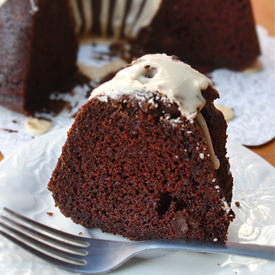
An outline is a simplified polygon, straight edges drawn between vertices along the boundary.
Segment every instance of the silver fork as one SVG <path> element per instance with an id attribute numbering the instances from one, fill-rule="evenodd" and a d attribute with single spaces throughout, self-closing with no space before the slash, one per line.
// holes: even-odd
<path id="1" fill-rule="evenodd" d="M 275 260 L 274 254 L 275 250 L 275 246 L 266 246 L 251 244 L 246 244 L 227 242 L 225 244 L 216 242 L 209 242 L 193 240 L 159 240 L 137 241 L 126 242 L 120 241 L 114 241 L 90 238 L 69 234 L 42 224 L 28 218 L 7 208 L 4 208 L 0 223 L 0 233 L 4 236 L 28 251 L 34 254 L 50 263 L 58 266 L 69 271 L 90 274 L 104 273 L 115 269 L 139 253 L 145 251 L 149 251 L 158 249 L 173 250 L 182 250 L 196 252 L 202 252 L 224 254 L 230 254 L 260 258 L 271 260 Z"/>

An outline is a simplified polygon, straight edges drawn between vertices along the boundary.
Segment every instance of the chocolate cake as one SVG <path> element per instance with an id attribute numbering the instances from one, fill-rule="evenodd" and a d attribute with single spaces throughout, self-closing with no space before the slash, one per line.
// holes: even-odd
<path id="1" fill-rule="evenodd" d="M 223 67 L 235 70 L 242 70 L 253 65 L 260 52 L 250 0 L 243 0 L 239 1 L 233 0 L 172 0 L 107 0 L 103 1 L 97 0 L 71 0 L 76 24 L 76 31 L 80 34 L 93 34 L 113 37 L 118 40 L 123 38 L 130 43 L 130 57 L 138 57 L 144 54 L 164 52 L 171 55 L 175 54 L 192 66 L 204 71 L 208 71 Z"/>
<path id="2" fill-rule="evenodd" d="M 44 0 L 6 0 L 0 8 L 0 101 L 2 105 L 19 112 L 23 112 L 29 114 L 43 106 L 44 101 L 48 99 L 49 94 L 64 87 L 73 77 L 77 69 L 76 64 L 77 42 L 73 28 L 73 20 L 68 2 L 65 0 L 52 1 Z"/>
<path id="3" fill-rule="evenodd" d="M 191 0 L 177 1 L 163 0 L 157 14 L 152 21 L 149 28 L 142 29 L 138 36 L 138 46 L 134 40 L 132 43 L 133 47 L 132 52 L 136 51 L 138 56 L 147 53 L 156 53 L 161 52 L 178 55 L 183 61 L 204 72 L 219 68 L 226 68 L 234 70 L 242 70 L 253 65 L 260 53 L 252 10 L 250 0 Z"/>
<path id="4" fill-rule="evenodd" d="M 193 239 L 219 241 L 225 241 L 229 224 L 235 216 L 230 207 L 232 194 L 232 178 L 226 153 L 226 123 L 221 112 L 214 107 L 213 100 L 219 96 L 210 80 L 175 57 L 162 54 L 144 56 L 117 73 L 113 79 L 101 85 L 93 91 L 88 102 L 80 109 L 71 128 L 56 167 L 48 185 L 56 204 L 65 216 L 88 228 L 99 227 L 105 232 L 111 232 L 134 240 L 151 239 Z"/>
<path id="5" fill-rule="evenodd" d="M 76 72 L 76 59 L 77 43 L 71 16 L 72 11 L 75 25 L 75 30 L 78 35 L 107 36 L 120 43 L 123 57 L 129 60 L 147 53 L 153 53 L 164 52 L 177 55 L 184 61 L 204 72 L 217 68 L 224 67 L 236 70 L 241 70 L 253 64 L 260 52 L 256 34 L 250 0 L 237 1 L 233 0 L 172 0 L 70 0 L 71 11 L 67 0 L 52 1 L 42 0 L 0 0 L 0 103 L 14 110 L 28 114 L 40 108 L 48 98 L 49 93 L 63 88 Z"/>

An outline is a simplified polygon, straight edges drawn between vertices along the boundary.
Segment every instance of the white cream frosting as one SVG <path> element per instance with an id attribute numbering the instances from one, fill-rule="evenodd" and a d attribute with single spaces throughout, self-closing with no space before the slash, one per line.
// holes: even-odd
<path id="1" fill-rule="evenodd" d="M 92 29 L 93 20 L 92 7 L 92 1 L 82 0 L 83 11 L 85 23 L 85 27 L 84 32 L 87 33 Z"/>
<path id="2" fill-rule="evenodd" d="M 126 37 L 129 37 L 130 35 L 135 22 L 136 22 L 138 14 L 139 11 L 143 2 L 143 0 L 136 0 L 131 2 L 130 10 L 128 12 L 125 23 L 124 33 Z"/>
<path id="3" fill-rule="evenodd" d="M 201 90 L 205 90 L 208 86 L 213 86 L 211 81 L 206 77 L 186 64 L 165 54 L 152 54 L 150 55 L 146 55 L 132 62 L 131 66 L 125 68 L 117 73 L 115 77 L 94 90 L 89 98 L 92 98 L 103 94 L 112 98 L 116 98 L 124 94 L 135 95 L 135 93 L 153 92 L 157 91 L 162 95 L 166 96 L 172 104 L 174 102 L 178 104 L 181 114 L 188 119 L 192 119 L 196 117 L 198 112 L 205 106 L 205 100 L 201 93 Z"/>
<path id="4" fill-rule="evenodd" d="M 77 2 L 74 0 L 69 1 L 71 2 L 71 6 L 73 13 L 75 25 L 75 32 L 78 33 L 80 32 L 81 24 L 82 24 L 81 19 L 80 12 L 77 6 Z"/>
<path id="5" fill-rule="evenodd" d="M 34 0 L 30 0 L 31 10 L 30 12 L 33 14 L 35 14 L 39 9 Z"/>
<path id="6" fill-rule="evenodd" d="M 150 93 L 156 92 L 167 97 L 171 103 L 176 103 L 182 115 L 190 120 L 196 119 L 203 131 L 207 144 L 211 159 L 214 169 L 218 169 L 220 165 L 219 159 L 217 157 L 214 150 L 210 134 L 206 123 L 200 111 L 204 106 L 206 101 L 200 92 L 210 86 L 213 88 L 213 84 L 208 78 L 181 61 L 165 54 L 153 54 L 146 55 L 132 62 L 131 66 L 126 67 L 117 73 L 113 79 L 101 85 L 92 92 L 89 99 L 96 98 L 107 103 L 108 97 L 117 99 L 123 95 L 128 95 L 140 98 L 140 95 Z"/>
<path id="7" fill-rule="evenodd" d="M 233 118 L 234 120 L 235 114 L 234 109 L 231 108 L 226 106 L 222 105 L 215 104 L 215 107 L 220 111 L 221 111 L 224 116 L 225 120 L 228 122 L 232 120 Z"/>
<path id="8" fill-rule="evenodd" d="M 111 4 L 110 0 L 101 0 L 100 17 L 100 25 L 101 35 L 103 36 L 107 35 L 107 29 L 110 18 L 112 18 L 111 24 L 110 24 L 113 31 L 113 37 L 116 39 L 120 38 L 120 34 L 124 33 L 125 37 L 136 37 L 142 28 L 149 26 L 157 12 L 161 4 L 162 0 L 147 0 L 143 7 L 142 7 L 143 0 L 133 0 L 127 13 L 125 20 L 124 29 L 122 29 L 123 25 L 123 19 L 126 12 L 126 6 L 128 0 L 116 0 L 114 7 L 112 17 L 109 16 L 109 9 Z M 76 32 L 79 33 L 82 31 L 85 33 L 89 33 L 91 31 L 93 23 L 93 9 L 92 0 L 81 0 L 82 8 L 83 6 L 84 19 L 81 18 L 80 13 L 79 7 L 77 4 L 77 0 L 71 0 L 71 6 L 73 10 L 73 14 L 75 22 L 76 27 Z M 84 24 L 85 28 L 81 28 Z M 0 0 L 1 2 L 6 0 Z M 142 10 L 140 12 L 141 6 Z"/>
<path id="9" fill-rule="evenodd" d="M 126 8 L 127 0 L 117 0 L 116 3 L 116 5 L 113 12 L 112 25 L 113 35 L 115 39 L 121 38 L 120 37 L 120 36 L 122 29 L 123 19 L 125 12 Z"/>
<path id="10" fill-rule="evenodd" d="M 141 14 L 137 21 L 133 26 L 132 30 L 129 34 L 130 37 L 137 37 L 137 36 L 142 28 L 146 27 L 151 23 L 159 8 L 162 1 L 163 0 L 149 0 L 151 1 L 146 1 Z"/>
<path id="11" fill-rule="evenodd" d="M 210 155 L 211 160 L 213 165 L 213 167 L 215 170 L 219 169 L 220 165 L 220 162 L 218 158 L 215 153 L 212 142 L 211 136 L 206 122 L 204 118 L 200 112 L 197 116 L 197 121 L 201 127 L 202 130 L 206 139 L 207 144 Z"/>
<path id="12" fill-rule="evenodd" d="M 110 1 L 108 0 L 101 0 L 101 11 L 100 20 L 101 34 L 104 36 L 108 35 L 107 34 L 108 25 L 109 15 L 109 11 Z"/>

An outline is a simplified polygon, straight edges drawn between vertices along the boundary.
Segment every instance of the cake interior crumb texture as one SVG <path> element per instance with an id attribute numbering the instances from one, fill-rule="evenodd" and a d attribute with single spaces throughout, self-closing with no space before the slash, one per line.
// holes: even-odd
<path id="1" fill-rule="evenodd" d="M 233 220 L 234 214 L 226 205 L 230 206 L 232 194 L 232 180 L 225 148 L 226 134 L 226 123 L 221 113 L 214 107 L 212 100 L 219 95 L 210 87 L 202 93 L 207 102 L 202 112 L 210 131 L 215 152 L 221 163 L 219 170 L 213 169 L 205 137 L 197 120 L 188 120 L 180 115 L 177 104 L 171 104 L 167 98 L 157 92 L 142 100 L 129 96 L 122 96 L 119 100 L 108 98 L 107 102 L 93 98 L 84 105 L 76 117 L 48 186 L 58 207 L 65 216 L 71 217 L 73 221 L 89 228 L 100 227 L 103 231 L 121 235 L 134 240 L 151 239 L 192 239 L 225 241 L 229 224 Z M 203 153 L 205 158 L 199 157 Z"/>

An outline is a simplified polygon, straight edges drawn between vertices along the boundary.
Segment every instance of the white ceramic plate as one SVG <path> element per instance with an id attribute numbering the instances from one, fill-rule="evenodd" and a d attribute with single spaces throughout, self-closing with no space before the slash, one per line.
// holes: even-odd
<path id="1" fill-rule="evenodd" d="M 82 232 L 84 236 L 93 236 L 103 238 L 119 238 L 109 234 L 104 234 L 97 230 L 88 230 L 79 225 L 74 224 L 71 220 L 62 216 L 58 209 L 54 207 L 54 203 L 50 193 L 47 189 L 47 184 L 60 152 L 66 138 L 66 129 L 60 129 L 33 140 L 11 157 L 3 161 L 0 166 L 0 207 L 7 206 L 41 222 L 75 234 Z M 233 207 L 236 214 L 236 220 L 230 225 L 229 234 L 229 241 L 264 244 L 275 244 L 275 215 L 274 211 L 275 189 L 275 175 L 274 168 L 262 159 L 247 149 L 233 142 L 228 142 L 228 149 L 232 172 L 235 179 L 234 186 Z M 134 259 L 112 274 L 225 274 L 274 274 L 275 264 L 264 260 L 233 256 L 178 252 L 148 259 Z M 0 236 L 0 273 L 9 275 L 18 274 L 68 274 L 68 273 L 50 265 L 31 255 Z M 240 201 L 241 207 L 237 208 L 234 203 Z M 53 216 L 46 215 L 48 211 L 53 212 Z"/>

